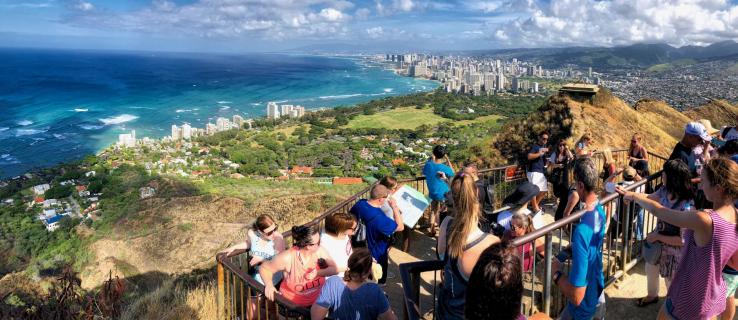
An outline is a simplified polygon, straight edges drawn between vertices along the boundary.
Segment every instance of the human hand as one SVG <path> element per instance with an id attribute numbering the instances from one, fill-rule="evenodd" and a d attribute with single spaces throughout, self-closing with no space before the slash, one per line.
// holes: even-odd
<path id="1" fill-rule="evenodd" d="M 393 210 L 398 208 L 397 206 L 397 202 L 393 197 L 389 197 L 388 200 L 389 205 Z"/>
<path id="2" fill-rule="evenodd" d="M 551 259 L 552 264 L 552 268 L 551 272 L 552 275 L 561 270 L 561 262 L 557 259 L 553 258 L 555 259 Z"/>
<path id="3" fill-rule="evenodd" d="M 545 148 L 541 148 L 540 147 L 539 152 L 546 153 L 549 151 L 549 148 L 543 147 Z"/>
<path id="4" fill-rule="evenodd" d="M 265 285 L 265 291 L 264 293 L 268 300 L 269 299 L 271 301 L 275 301 L 275 293 L 278 294 L 278 292 L 274 286 L 273 284 L 269 283 Z"/>
<path id="5" fill-rule="evenodd" d="M 447 177 L 445 173 L 441 171 L 438 171 L 437 173 L 439 178 L 445 180 L 447 180 Z"/>
<path id="6" fill-rule="evenodd" d="M 634 193 L 629 191 L 627 191 L 621 186 L 617 186 L 615 189 L 615 191 L 619 194 L 623 196 L 624 200 L 633 200 L 633 197 Z"/>
<path id="7" fill-rule="evenodd" d="M 262 257 L 258 256 L 252 256 L 251 260 L 249 263 L 250 267 L 251 265 L 252 267 L 257 265 L 264 261 L 264 260 Z"/>
<path id="8" fill-rule="evenodd" d="M 652 243 L 656 242 L 660 240 L 659 234 L 654 232 L 653 233 L 649 233 L 646 238 L 646 240 L 648 243 Z"/>

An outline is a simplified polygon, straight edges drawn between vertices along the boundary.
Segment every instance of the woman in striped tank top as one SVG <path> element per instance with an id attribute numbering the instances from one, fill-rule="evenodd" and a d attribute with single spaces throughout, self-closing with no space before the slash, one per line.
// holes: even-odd
<path id="1" fill-rule="evenodd" d="M 717 158 L 709 161 L 702 171 L 700 186 L 708 200 L 714 204 L 713 210 L 678 212 L 665 207 L 659 203 L 647 198 L 647 195 L 627 192 L 619 188 L 618 192 L 627 200 L 634 200 L 645 209 L 651 212 L 661 220 L 685 229 L 682 257 L 672 283 L 668 291 L 667 298 L 659 313 L 658 319 L 675 319 L 682 320 L 711 319 L 725 310 L 726 285 L 722 277 L 722 270 L 730 258 L 738 249 L 738 210 L 733 203 L 738 197 L 738 164 L 726 159 Z"/>

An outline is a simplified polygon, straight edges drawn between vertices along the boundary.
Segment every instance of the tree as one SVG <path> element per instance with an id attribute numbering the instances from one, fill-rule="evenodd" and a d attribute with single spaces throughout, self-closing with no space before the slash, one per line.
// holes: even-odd
<path id="1" fill-rule="evenodd" d="M 71 195 L 75 188 L 71 185 L 64 186 L 58 185 L 51 188 L 45 192 L 45 197 L 48 199 L 54 199 L 65 198 Z"/>

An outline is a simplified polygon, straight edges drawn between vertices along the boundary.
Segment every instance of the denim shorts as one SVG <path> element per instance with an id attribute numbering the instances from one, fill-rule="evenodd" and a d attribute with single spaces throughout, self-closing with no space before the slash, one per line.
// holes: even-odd
<path id="1" fill-rule="evenodd" d="M 727 293 L 726 297 L 733 297 L 735 294 L 736 290 L 738 287 L 738 274 L 731 274 L 723 272 L 722 275 L 723 279 L 726 284 Z"/>

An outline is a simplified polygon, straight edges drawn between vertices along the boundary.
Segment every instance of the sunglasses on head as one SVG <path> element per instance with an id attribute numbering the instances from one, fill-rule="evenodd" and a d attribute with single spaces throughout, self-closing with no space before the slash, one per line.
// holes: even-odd
<path id="1" fill-rule="evenodd" d="M 261 233 L 265 236 L 270 236 L 276 232 L 277 228 L 276 224 L 275 226 L 274 224 L 274 229 L 270 230 L 272 231 L 266 232 L 264 230 L 260 230 Z"/>

